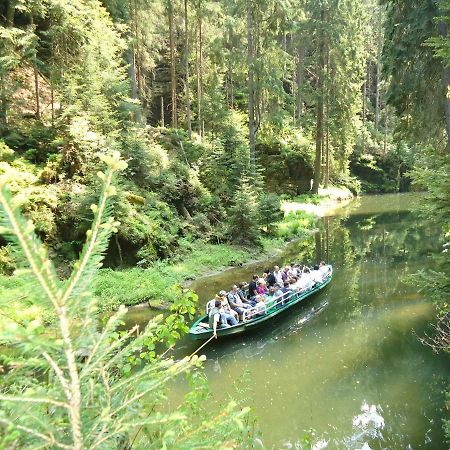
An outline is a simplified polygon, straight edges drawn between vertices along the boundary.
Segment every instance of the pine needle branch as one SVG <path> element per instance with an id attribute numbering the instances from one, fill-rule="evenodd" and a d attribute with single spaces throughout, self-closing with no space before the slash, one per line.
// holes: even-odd
<path id="1" fill-rule="evenodd" d="M 58 295 L 58 286 L 59 282 L 53 265 L 47 257 L 47 253 L 44 247 L 40 243 L 34 232 L 34 224 L 30 221 L 26 221 L 24 217 L 12 206 L 13 202 L 8 190 L 6 184 L 0 182 L 0 225 L 4 227 L 4 234 L 8 234 L 12 236 L 20 246 L 36 279 L 37 279 L 47 298 L 51 301 L 55 309 L 59 308 Z"/>

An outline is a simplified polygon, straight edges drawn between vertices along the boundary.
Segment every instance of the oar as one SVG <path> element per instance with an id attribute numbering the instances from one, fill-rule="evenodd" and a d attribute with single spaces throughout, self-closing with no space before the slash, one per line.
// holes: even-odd
<path id="1" fill-rule="evenodd" d="M 191 358 L 196 354 L 204 347 L 213 339 L 215 338 L 215 335 L 213 335 L 196 350 L 188 357 Z"/>

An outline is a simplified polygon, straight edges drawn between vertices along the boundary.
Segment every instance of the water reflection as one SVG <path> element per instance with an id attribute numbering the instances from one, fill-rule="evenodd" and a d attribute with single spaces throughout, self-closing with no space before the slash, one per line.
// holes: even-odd
<path id="1" fill-rule="evenodd" d="M 442 425 L 445 389 L 449 365 L 447 356 L 435 356 L 418 342 L 411 330 L 420 334 L 433 315 L 433 308 L 422 297 L 418 289 L 403 283 L 403 277 L 431 264 L 429 255 L 440 248 L 438 229 L 418 221 L 415 215 L 407 210 L 414 198 L 411 194 L 363 198 L 335 215 L 322 218 L 317 234 L 307 239 L 291 244 L 282 255 L 272 260 L 197 281 L 193 286 L 204 302 L 220 289 L 242 280 L 250 280 L 252 273 L 261 273 L 266 267 L 296 261 L 311 263 L 323 259 L 331 262 L 335 269 L 333 281 L 323 292 L 298 305 L 262 330 L 234 339 L 220 340 L 204 348 L 207 358 L 205 368 L 214 398 L 219 402 L 227 396 L 227 388 L 240 379 L 247 370 L 250 374 L 251 404 L 258 419 L 266 448 L 301 448 L 302 437 L 308 429 L 316 429 L 315 449 L 445 449 Z M 185 340 L 177 351 L 181 356 L 192 351 L 196 344 Z M 185 388 L 181 383 L 174 387 L 173 398 L 180 398 Z"/>
<path id="2" fill-rule="evenodd" d="M 215 397 L 221 399 L 221 386 L 239 378 L 243 371 L 249 370 L 254 384 L 253 405 L 268 448 L 301 448 L 302 437 L 310 427 L 316 430 L 315 448 L 340 449 L 382 449 L 413 448 L 441 449 L 444 441 L 441 425 L 443 398 L 442 390 L 446 383 L 447 359 L 433 356 L 430 351 L 418 343 L 411 330 L 421 330 L 433 315 L 433 311 L 416 290 L 402 281 L 404 276 L 430 264 L 429 255 L 439 247 L 437 228 L 418 222 L 414 214 L 406 210 L 413 196 L 390 196 L 362 199 L 359 205 L 352 205 L 337 216 L 323 218 L 317 233 L 307 240 L 293 244 L 278 259 L 243 270 L 236 270 L 224 276 L 198 282 L 195 287 L 203 299 L 207 299 L 216 289 L 248 277 L 275 263 L 284 264 L 293 261 L 313 262 L 324 258 L 335 266 L 335 276 L 329 288 L 258 333 L 232 340 L 218 342 L 206 351 L 208 358 L 206 368 Z"/>

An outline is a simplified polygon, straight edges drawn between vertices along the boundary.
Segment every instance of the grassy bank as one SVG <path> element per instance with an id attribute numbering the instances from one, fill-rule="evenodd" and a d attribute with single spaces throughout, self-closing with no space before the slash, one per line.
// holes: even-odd
<path id="1" fill-rule="evenodd" d="M 327 210 L 332 210 L 343 201 L 352 198 L 350 191 L 334 187 L 332 191 L 321 191 L 319 196 L 303 196 L 286 200 L 282 206 L 285 213 L 283 220 L 277 224 L 274 236 L 262 239 L 262 249 L 250 248 L 228 244 L 212 244 L 199 241 L 193 244 L 192 250 L 187 252 L 176 261 L 158 262 L 146 269 L 136 268 L 121 270 L 106 269 L 101 271 L 97 278 L 95 292 L 99 299 L 99 308 L 104 311 L 116 309 L 121 303 L 129 306 L 147 302 L 156 307 L 169 303 L 179 294 L 179 286 L 184 284 L 188 281 L 215 271 L 243 264 L 258 259 L 268 258 L 281 249 L 288 240 L 300 237 L 313 230 L 317 218 L 325 214 Z"/>
<path id="2" fill-rule="evenodd" d="M 277 225 L 274 236 L 261 239 L 262 248 L 249 248 L 227 244 L 214 244 L 197 241 L 184 248 L 176 260 L 154 262 L 149 268 L 135 267 L 121 270 L 101 269 L 96 278 L 94 290 L 99 302 L 99 310 L 104 311 L 116 310 L 121 303 L 130 306 L 148 302 L 156 308 L 171 302 L 179 295 L 179 286 L 185 284 L 189 281 L 214 271 L 219 271 L 229 267 L 238 266 L 251 261 L 268 258 L 281 249 L 286 242 L 294 238 L 299 238 L 313 229 L 317 218 L 321 215 L 317 211 L 335 207 L 342 199 L 332 199 L 328 195 L 311 197 L 307 196 L 286 200 L 283 205 L 285 212 L 284 219 Z M 37 309 L 34 305 L 32 290 L 26 288 L 26 280 L 21 276 L 0 276 L 0 290 L 2 294 L 2 300 L 10 304 L 11 317 L 0 317 L 0 323 L 11 322 L 18 320 L 32 321 L 35 317 L 45 317 L 45 312 Z M 26 298 L 22 295 L 27 292 Z"/>
<path id="3" fill-rule="evenodd" d="M 99 307 L 101 311 L 116 310 L 121 303 L 129 306 L 147 302 L 155 308 L 171 302 L 180 294 L 179 286 L 189 281 L 213 271 L 241 265 L 254 259 L 268 257 L 284 244 L 282 239 L 275 238 L 263 240 L 263 250 L 258 250 L 226 244 L 212 244 L 199 241 L 193 244 L 193 249 L 178 261 L 158 262 L 146 269 L 136 267 L 123 270 L 103 269 L 96 278 L 95 293 L 99 299 Z"/>

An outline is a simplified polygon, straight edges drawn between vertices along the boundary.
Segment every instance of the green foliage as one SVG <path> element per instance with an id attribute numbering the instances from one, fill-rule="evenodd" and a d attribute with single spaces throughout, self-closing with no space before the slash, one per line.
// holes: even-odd
<path id="1" fill-rule="evenodd" d="M 294 237 L 300 237 L 304 236 L 314 223 L 314 219 L 312 215 L 306 212 L 302 211 L 297 211 L 295 212 L 291 212 L 287 214 L 282 222 L 278 225 L 277 234 L 280 238 L 288 239 Z"/>
<path id="2" fill-rule="evenodd" d="M 13 160 L 15 155 L 13 150 L 8 147 L 4 142 L 0 140 L 0 161 L 4 161 L 8 162 L 12 160 L 12 158 Z"/>
<path id="3" fill-rule="evenodd" d="M 258 231 L 259 223 L 259 216 L 256 192 L 252 188 L 249 183 L 248 179 L 244 178 L 237 190 L 231 207 L 228 215 L 229 219 L 229 234 L 233 243 L 258 245 L 259 235 Z"/>
<path id="4" fill-rule="evenodd" d="M 272 234 L 275 228 L 275 224 L 280 221 L 283 217 L 283 213 L 281 210 L 281 206 L 280 197 L 275 194 L 270 194 L 262 193 L 259 198 L 258 202 L 259 222 L 266 230 L 268 234 Z"/>
<path id="5" fill-rule="evenodd" d="M 117 154 L 101 156 L 108 166 L 107 172 L 98 172 L 104 184 L 98 204 L 91 207 L 94 219 L 82 252 L 69 279 L 63 282 L 58 279 L 55 268 L 47 256 L 47 252 L 34 233 L 33 224 L 21 215 L 2 181 L 0 190 L 2 231 L 17 245 L 17 255 L 22 268 L 27 270 L 36 300 L 36 305 L 52 311 L 55 316 L 55 325 L 48 329 L 38 316 L 31 321 L 13 322 L 0 329 L 0 341 L 10 342 L 17 349 L 12 356 L 3 355 L 1 361 L 6 371 L 2 378 L 0 397 L 0 442 L 16 447 L 89 448 L 121 448 L 125 446 L 139 448 L 193 448 L 201 443 L 218 447 L 224 442 L 233 445 L 245 430 L 244 421 L 249 409 L 237 410 L 231 401 L 220 413 L 220 427 L 216 415 L 203 413 L 201 424 L 191 425 L 198 409 L 192 401 L 171 412 L 164 408 L 167 384 L 178 375 L 199 365 L 204 358 L 186 357 L 176 362 L 156 353 L 156 344 L 162 342 L 171 347 L 186 329 L 185 316 L 192 317 L 197 296 L 185 291 L 171 307 L 171 314 L 162 322 L 161 315 L 151 322 L 141 331 L 136 327 L 124 332 L 117 330 L 126 311 L 123 306 L 100 327 L 96 315 L 97 303 L 90 289 L 95 272 L 101 266 L 108 239 L 118 225 L 109 215 L 109 199 L 116 194 L 111 182 L 114 172 L 127 167 Z M 6 307 L 2 298 L 0 304 L 2 310 Z"/>
<path id="6" fill-rule="evenodd" d="M 15 262 L 14 258 L 12 254 L 12 247 L 8 245 L 4 246 L 0 246 L 0 274 L 3 275 L 11 275 L 13 272 L 15 268 Z"/>
<path id="7" fill-rule="evenodd" d="M 399 118 L 397 130 L 400 135 L 406 136 L 417 142 L 429 143 L 432 138 L 437 145 L 441 140 L 444 123 L 444 109 L 445 89 L 442 83 L 443 64 L 435 58 L 433 50 L 425 44 L 432 38 L 438 37 L 439 29 L 436 22 L 441 2 L 436 2 L 425 0 L 382 0 L 387 12 L 386 16 L 385 31 L 388 38 L 383 49 L 383 69 L 389 80 L 387 95 L 387 102 L 394 107 Z M 414 66 L 414 70 L 409 69 Z"/>

